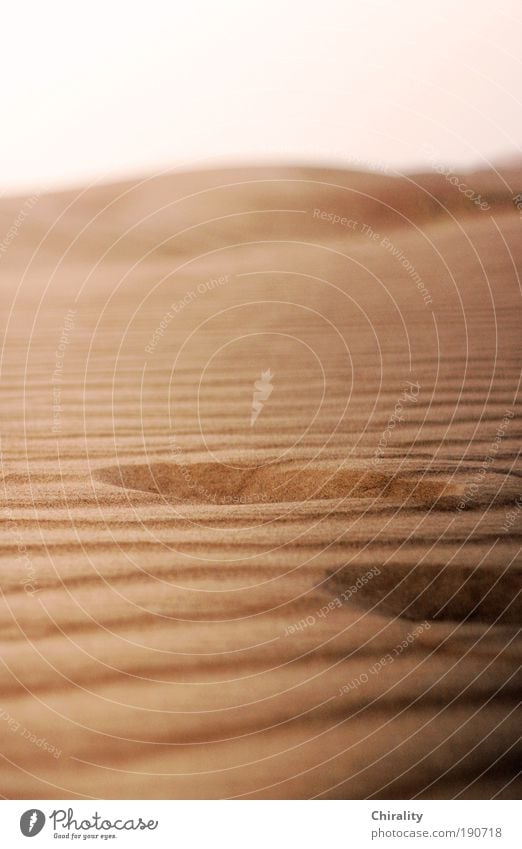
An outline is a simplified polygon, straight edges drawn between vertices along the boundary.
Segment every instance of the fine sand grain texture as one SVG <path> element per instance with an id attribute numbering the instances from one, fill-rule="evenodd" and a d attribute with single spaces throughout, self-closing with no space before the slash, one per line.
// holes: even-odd
<path id="1" fill-rule="evenodd" d="M 489 208 L 480 208 L 440 174 L 395 177 L 315 168 L 265 167 L 174 174 L 0 203 L 2 328 L 1 393 L 1 612 L 0 793 L 7 798 L 515 798 L 520 795 L 520 669 L 522 489 L 520 413 L 522 217 L 512 198 L 522 191 L 522 168 L 464 175 Z"/>

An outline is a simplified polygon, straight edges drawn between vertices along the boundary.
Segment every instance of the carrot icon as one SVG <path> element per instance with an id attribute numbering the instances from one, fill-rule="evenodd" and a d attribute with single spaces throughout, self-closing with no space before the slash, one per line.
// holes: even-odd
<path id="1" fill-rule="evenodd" d="M 261 373 L 261 377 L 254 384 L 254 389 L 250 425 L 253 427 L 266 401 L 267 401 L 273 390 L 272 380 L 274 376 L 270 369 Z"/>

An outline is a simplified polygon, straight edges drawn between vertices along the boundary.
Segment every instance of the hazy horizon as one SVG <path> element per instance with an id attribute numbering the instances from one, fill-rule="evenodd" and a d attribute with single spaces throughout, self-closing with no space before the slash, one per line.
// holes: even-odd
<path id="1" fill-rule="evenodd" d="M 418 172 L 429 169 L 428 148 L 435 150 L 439 161 L 460 169 L 482 168 L 521 157 L 522 108 L 518 94 L 522 77 L 518 38 L 520 11 L 514 0 L 499 0 L 492 19 L 490 4 L 482 0 L 455 6 L 448 0 L 420 8 L 411 0 L 403 0 L 392 7 L 379 0 L 364 4 L 326 0 L 321 4 L 253 0 L 248 6 L 233 0 L 218 5 L 201 0 L 184 7 L 158 2 L 149 4 L 146 15 L 137 7 L 94 2 L 84 14 L 61 0 L 42 7 L 33 0 L 22 7 L 11 6 L 3 12 L 4 40 L 0 64 L 5 85 L 2 97 L 3 130 L 0 139 L 0 193 L 15 194 L 71 187 L 97 181 L 107 182 L 168 170 L 273 162 Z"/>

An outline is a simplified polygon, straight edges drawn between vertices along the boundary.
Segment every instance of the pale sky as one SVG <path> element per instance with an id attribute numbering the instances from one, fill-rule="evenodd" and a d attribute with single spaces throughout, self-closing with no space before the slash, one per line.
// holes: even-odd
<path id="1" fill-rule="evenodd" d="M 402 170 L 427 166 L 430 146 L 442 162 L 463 167 L 481 166 L 522 155 L 522 7 L 519 0 L 284 0 L 152 0 L 148 2 L 33 0 L 22 3 L 3 3 L 1 17 L 0 194 L 157 172 L 172 167 L 199 167 L 217 163 L 284 161 L 367 167 L 383 164 Z"/>

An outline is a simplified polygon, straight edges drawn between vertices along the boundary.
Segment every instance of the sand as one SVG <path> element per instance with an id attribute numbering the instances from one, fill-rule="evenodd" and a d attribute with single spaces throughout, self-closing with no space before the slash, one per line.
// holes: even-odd
<path id="1" fill-rule="evenodd" d="M 520 442 L 521 213 L 511 199 L 522 189 L 522 167 L 466 174 L 461 179 L 488 203 L 482 209 L 442 175 L 386 176 L 322 168 L 241 168 L 166 175 L 0 202 L 0 273 L 2 277 L 1 468 L 1 612 L 0 793 L 6 798 L 516 798 L 520 793 L 520 548 L 522 505 Z"/>

